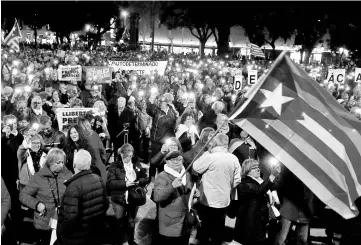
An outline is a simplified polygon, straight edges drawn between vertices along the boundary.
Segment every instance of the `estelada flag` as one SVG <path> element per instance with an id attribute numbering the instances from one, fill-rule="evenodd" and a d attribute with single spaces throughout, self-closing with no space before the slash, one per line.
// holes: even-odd
<path id="1" fill-rule="evenodd" d="M 361 122 L 346 110 L 313 79 L 283 52 L 275 62 L 268 74 L 262 76 L 258 82 L 245 93 L 245 100 L 239 104 L 230 117 L 232 121 L 247 132 L 291 171 L 321 200 L 327 205 L 345 218 L 355 217 L 357 210 L 354 204 L 355 199 L 361 196 Z"/>
<path id="2" fill-rule="evenodd" d="M 15 20 L 15 23 L 12 29 L 6 38 L 5 37 L 4 44 L 7 45 L 17 52 L 20 52 L 20 48 L 19 46 L 20 40 L 22 37 L 22 36 L 17 20 Z"/>

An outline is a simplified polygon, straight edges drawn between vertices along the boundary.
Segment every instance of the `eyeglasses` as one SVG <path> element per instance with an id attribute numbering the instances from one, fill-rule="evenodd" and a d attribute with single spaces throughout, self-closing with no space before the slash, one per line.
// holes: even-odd
<path id="1" fill-rule="evenodd" d="M 260 169 L 259 166 L 260 165 L 256 165 L 252 167 L 251 170 Z"/>
<path id="2" fill-rule="evenodd" d="M 40 145 L 42 143 L 38 142 L 31 142 L 32 145 Z"/>

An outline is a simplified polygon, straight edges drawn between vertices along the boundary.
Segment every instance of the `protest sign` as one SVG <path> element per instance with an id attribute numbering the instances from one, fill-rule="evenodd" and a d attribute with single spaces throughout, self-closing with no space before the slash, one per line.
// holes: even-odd
<path id="1" fill-rule="evenodd" d="M 345 69 L 329 69 L 328 74 L 327 81 L 329 82 L 343 84 L 345 83 Z"/>
<path id="2" fill-rule="evenodd" d="M 94 113 L 98 113 L 100 109 L 96 108 L 58 108 L 57 111 L 57 118 L 60 132 L 61 131 L 62 131 L 64 126 L 77 124 L 77 118 L 80 116 L 84 116 L 88 113 L 86 112 L 92 111 L 94 115 Z"/>
<path id="3" fill-rule="evenodd" d="M 168 61 L 122 61 L 108 60 L 109 62 L 109 66 L 111 66 L 112 67 L 114 72 L 123 71 L 128 71 L 132 70 L 136 71 L 138 75 L 143 75 L 150 74 L 152 70 L 153 72 L 157 70 L 159 75 L 163 75 L 167 66 Z"/>
<path id="4" fill-rule="evenodd" d="M 242 89 L 242 75 L 236 75 L 238 76 L 234 76 L 234 90 L 237 91 Z"/>
<path id="5" fill-rule="evenodd" d="M 71 80 L 76 81 L 81 81 L 82 73 L 82 68 L 80 65 L 74 66 L 64 66 L 60 65 L 58 69 L 58 80 L 61 81 L 67 81 Z"/>
<path id="6" fill-rule="evenodd" d="M 258 78 L 257 75 L 258 77 L 258 71 L 256 70 L 249 70 L 248 73 L 248 85 L 252 86 L 252 85 L 256 83 Z"/>
<path id="7" fill-rule="evenodd" d="M 355 71 L 355 83 L 361 83 L 361 68 L 356 68 Z"/>
<path id="8" fill-rule="evenodd" d="M 110 83 L 112 79 L 112 69 L 111 67 L 99 66 L 91 66 L 89 67 L 85 67 L 86 71 L 86 80 L 87 82 L 106 83 Z"/>

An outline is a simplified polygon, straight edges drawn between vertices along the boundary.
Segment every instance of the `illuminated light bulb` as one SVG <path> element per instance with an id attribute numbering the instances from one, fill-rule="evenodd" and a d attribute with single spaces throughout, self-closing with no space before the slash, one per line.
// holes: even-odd
<path id="1" fill-rule="evenodd" d="M 154 80 L 156 78 L 153 76 L 151 76 L 151 79 Z"/>
<path id="2" fill-rule="evenodd" d="M 98 90 L 98 86 L 96 85 L 94 85 L 93 88 L 94 90 Z"/>
<path id="3" fill-rule="evenodd" d="M 132 89 L 136 89 L 136 84 L 132 84 Z"/>
<path id="4" fill-rule="evenodd" d="M 144 91 L 139 91 L 138 95 L 141 97 L 144 96 Z"/>
<path id="5" fill-rule="evenodd" d="M 38 130 L 40 125 L 38 123 L 34 123 L 32 126 L 33 129 Z"/>
<path id="6" fill-rule="evenodd" d="M 158 91 L 158 89 L 154 87 L 151 88 L 151 93 L 157 93 Z"/>
<path id="7" fill-rule="evenodd" d="M 265 128 L 269 128 L 269 127 L 268 123 L 265 127 Z"/>
<path id="8" fill-rule="evenodd" d="M 172 141 L 171 139 L 167 139 L 165 142 L 166 145 L 171 145 Z"/>
<path id="9" fill-rule="evenodd" d="M 199 86 L 202 90 L 204 86 L 204 84 L 201 84 Z"/>
<path id="10" fill-rule="evenodd" d="M 141 55 L 139 53 L 137 56 L 138 59 L 141 59 Z"/>
<path id="11" fill-rule="evenodd" d="M 24 91 L 28 93 L 30 93 L 32 89 L 31 88 L 29 85 L 25 85 L 27 86 L 24 86 Z"/>
<path id="12" fill-rule="evenodd" d="M 28 77 L 28 81 L 31 82 L 33 80 L 35 76 L 31 74 L 29 74 Z"/>
<path id="13" fill-rule="evenodd" d="M 198 131 L 196 127 L 197 126 L 192 125 L 190 128 L 190 133 L 198 133 Z"/>
<path id="14" fill-rule="evenodd" d="M 274 157 L 270 157 L 268 161 L 271 165 L 272 166 L 274 166 L 278 164 L 280 162 Z"/>
<path id="15" fill-rule="evenodd" d="M 15 93 L 17 93 L 18 94 L 22 92 L 22 89 L 18 87 L 16 88 L 15 89 Z"/>

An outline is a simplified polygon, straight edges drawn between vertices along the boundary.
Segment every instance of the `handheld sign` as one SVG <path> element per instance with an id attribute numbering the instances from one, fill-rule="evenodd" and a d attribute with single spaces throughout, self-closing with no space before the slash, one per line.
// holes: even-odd
<path id="1" fill-rule="evenodd" d="M 355 83 L 361 83 L 361 68 L 356 68 L 355 71 Z"/>
<path id="2" fill-rule="evenodd" d="M 58 69 L 58 80 L 61 81 L 70 81 L 68 80 L 77 81 L 81 81 L 82 73 L 82 68 L 80 65 L 72 66 L 64 66 L 60 65 Z"/>
<path id="3" fill-rule="evenodd" d="M 58 108 L 57 111 L 57 118 L 59 127 L 59 131 L 62 131 L 64 126 L 69 125 L 73 125 L 77 124 L 77 118 L 80 116 L 84 116 L 88 113 L 87 112 L 91 111 L 94 113 L 92 114 L 99 112 L 99 109 L 97 108 Z"/>
<path id="4" fill-rule="evenodd" d="M 257 70 L 249 70 L 248 73 L 248 85 L 252 86 L 252 85 L 256 83 L 258 78 Z"/>
<path id="5" fill-rule="evenodd" d="M 234 90 L 237 91 L 242 89 L 242 75 L 236 75 L 238 76 L 234 76 Z"/>
<path id="6" fill-rule="evenodd" d="M 100 83 L 110 83 L 112 79 L 112 72 L 111 67 L 97 66 L 93 66 L 89 67 L 85 67 L 86 71 L 86 81 Z"/>
<path id="7" fill-rule="evenodd" d="M 117 72 L 120 71 L 128 71 L 132 70 L 137 72 L 138 75 L 150 74 L 152 72 L 158 71 L 158 74 L 163 75 L 167 66 L 168 61 L 124 61 L 108 60 L 109 64 L 109 66 L 113 68 L 113 71 Z"/>
<path id="8" fill-rule="evenodd" d="M 330 82 L 334 83 L 343 84 L 345 83 L 345 69 L 329 69 L 327 81 Z"/>

